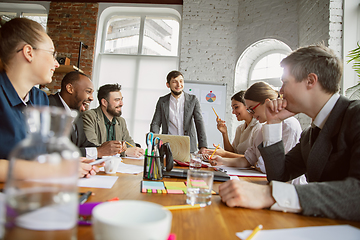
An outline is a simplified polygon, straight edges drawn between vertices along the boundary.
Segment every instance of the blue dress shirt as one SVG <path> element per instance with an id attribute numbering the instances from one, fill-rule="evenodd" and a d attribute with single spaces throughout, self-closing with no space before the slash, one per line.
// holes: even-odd
<path id="1" fill-rule="evenodd" d="M 25 106 L 29 105 L 48 105 L 49 101 L 46 93 L 35 87 L 32 88 L 29 92 L 29 101 L 25 104 L 21 98 L 20 98 L 6 74 L 5 72 L 1 72 L 0 75 L 0 159 L 9 159 L 9 154 L 16 144 L 25 138 L 27 133 L 27 129 L 24 116 L 22 111 Z"/>

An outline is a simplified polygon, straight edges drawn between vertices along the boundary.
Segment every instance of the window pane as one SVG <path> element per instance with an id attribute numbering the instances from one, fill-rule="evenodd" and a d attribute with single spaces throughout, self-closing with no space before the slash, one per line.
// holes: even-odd
<path id="1" fill-rule="evenodd" d="M 109 20 L 107 30 L 104 52 L 106 53 L 129 54 L 137 54 L 138 52 L 139 35 L 140 29 L 140 17 L 127 17 L 115 16 Z"/>
<path id="2" fill-rule="evenodd" d="M 179 25 L 178 21 L 170 19 L 163 19 L 146 17 L 145 21 L 144 32 L 144 36 L 142 50 L 142 55 L 152 55 L 173 56 L 177 56 L 178 48 L 179 29 Z"/>
<path id="3" fill-rule="evenodd" d="M 166 76 L 172 69 L 177 69 L 178 63 L 178 58 L 172 57 L 131 56 L 122 55 L 103 54 L 98 57 L 101 64 L 98 79 L 98 87 L 110 83 L 119 83 L 122 87 L 121 91 L 124 98 L 124 105 L 122 109 L 122 116 L 126 121 L 128 130 L 134 141 L 139 143 L 145 147 L 145 135 L 150 129 L 150 125 L 155 109 L 159 97 L 169 93 L 169 90 L 166 86 Z"/>
<path id="4" fill-rule="evenodd" d="M 45 30 L 47 26 L 47 18 L 48 18 L 47 14 L 28 13 L 23 13 L 22 16 L 35 21 L 42 25 L 44 28 Z"/>
<path id="5" fill-rule="evenodd" d="M 280 63 L 282 59 L 286 57 L 286 54 L 274 53 L 266 56 L 261 59 L 255 66 L 252 73 L 251 74 L 251 81 L 262 80 L 264 80 L 274 78 L 278 78 L 280 79 L 282 72 L 282 68 L 280 67 Z"/>

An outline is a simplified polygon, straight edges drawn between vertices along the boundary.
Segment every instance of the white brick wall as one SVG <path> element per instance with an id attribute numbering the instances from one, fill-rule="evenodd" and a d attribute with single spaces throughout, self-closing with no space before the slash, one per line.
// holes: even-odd
<path id="1" fill-rule="evenodd" d="M 273 0 L 269 1 L 259 0 L 183 0 L 183 7 L 180 70 L 184 73 L 186 80 L 212 82 L 227 83 L 228 104 L 226 110 L 226 120 L 230 122 L 231 117 L 230 98 L 234 93 L 234 79 L 236 63 L 243 51 L 253 43 L 266 38 L 273 38 L 284 42 L 293 49 L 322 41 L 341 54 L 342 16 L 342 0 Z M 306 126 L 311 121 L 305 116 L 299 116 L 302 126 Z M 233 133 L 236 129 L 229 129 Z"/>

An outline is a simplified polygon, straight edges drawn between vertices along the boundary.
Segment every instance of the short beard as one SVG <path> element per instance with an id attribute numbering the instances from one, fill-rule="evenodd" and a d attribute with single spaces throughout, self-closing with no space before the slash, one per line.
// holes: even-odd
<path id="1" fill-rule="evenodd" d="M 180 95 L 180 94 L 184 91 L 176 92 L 172 90 L 170 91 L 176 96 Z"/>
<path id="2" fill-rule="evenodd" d="M 122 113 L 122 111 L 118 112 L 116 112 L 116 111 L 109 108 L 109 105 L 106 110 L 109 114 L 115 117 L 120 117 Z"/>

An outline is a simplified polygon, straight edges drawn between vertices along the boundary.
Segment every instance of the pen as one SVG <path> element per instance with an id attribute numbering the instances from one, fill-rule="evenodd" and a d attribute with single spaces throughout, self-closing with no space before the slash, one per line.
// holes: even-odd
<path id="1" fill-rule="evenodd" d="M 88 191 L 82 195 L 79 200 L 80 202 L 80 204 L 82 204 L 86 202 L 92 193 L 91 191 Z"/>
<path id="2" fill-rule="evenodd" d="M 218 144 L 211 156 L 210 155 L 209 159 L 213 159 L 212 158 L 218 148 L 220 144 Z"/>
<path id="3" fill-rule="evenodd" d="M 258 225 L 253 231 L 246 239 L 247 240 L 251 240 L 256 234 L 256 233 L 260 231 L 263 227 L 262 225 Z"/>
<path id="4" fill-rule="evenodd" d="M 103 159 L 99 159 L 89 163 L 89 165 L 96 165 L 100 164 L 105 161 L 111 159 L 109 158 L 101 158 Z"/>
<path id="5" fill-rule="evenodd" d="M 191 209 L 195 209 L 199 208 L 204 207 L 207 205 L 205 204 L 197 204 L 193 205 L 182 205 L 166 206 L 162 207 L 168 210 L 178 210 Z"/>
<path id="6" fill-rule="evenodd" d="M 213 106 L 212 108 L 214 112 L 217 117 L 218 119 L 219 117 L 214 108 Z"/>
<path id="7" fill-rule="evenodd" d="M 134 147 L 134 146 L 126 141 L 124 142 L 132 147 Z"/>

